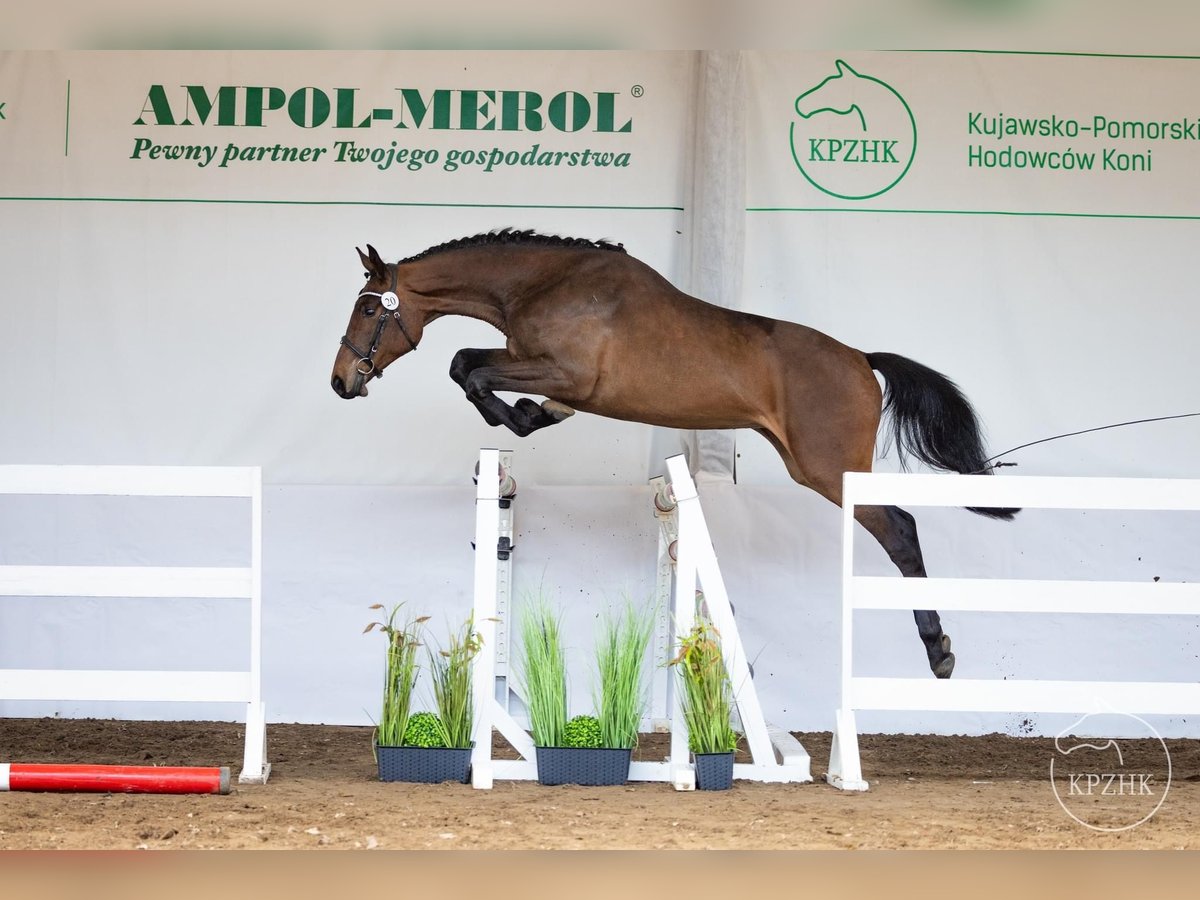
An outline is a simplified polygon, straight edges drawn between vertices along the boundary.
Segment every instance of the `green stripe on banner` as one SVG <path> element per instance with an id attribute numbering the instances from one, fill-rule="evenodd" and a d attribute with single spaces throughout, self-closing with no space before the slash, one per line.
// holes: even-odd
<path id="1" fill-rule="evenodd" d="M 48 197 L 0 196 L 0 202 L 62 202 L 196 204 L 269 205 L 324 206 L 364 206 L 387 207 L 522 209 L 645 211 L 672 211 L 683 212 L 685 208 L 677 206 L 628 205 L 551 204 L 411 202 L 401 201 L 304 200 L 169 198 L 97 197 Z"/>
<path id="2" fill-rule="evenodd" d="M 1005 55 L 1098 58 L 1172 60 L 1193 61 L 1200 60 L 1200 56 L 1190 55 L 1146 54 L 1133 54 L 1069 51 L 1033 51 L 1011 50 L 955 49 L 887 49 L 879 52 L 895 53 L 930 54 L 936 53 L 957 54 Z"/>
<path id="3" fill-rule="evenodd" d="M 851 208 L 753 207 L 744 210 L 748 213 L 863 213 L 929 215 L 995 216 L 1032 217 L 1056 217 L 1079 218 L 1157 220 L 1200 221 L 1200 215 L 1115 214 L 1111 213 L 1082 213 L 1047 211 L 966 210 L 898 209 Z"/>

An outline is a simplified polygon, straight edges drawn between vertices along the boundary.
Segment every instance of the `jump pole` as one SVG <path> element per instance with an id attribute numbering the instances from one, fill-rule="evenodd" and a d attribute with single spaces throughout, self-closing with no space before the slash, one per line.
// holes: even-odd
<path id="1" fill-rule="evenodd" d="M 228 794 L 230 789 L 230 769 L 226 767 L 174 767 L 0 763 L 0 791 L 189 794 Z"/>

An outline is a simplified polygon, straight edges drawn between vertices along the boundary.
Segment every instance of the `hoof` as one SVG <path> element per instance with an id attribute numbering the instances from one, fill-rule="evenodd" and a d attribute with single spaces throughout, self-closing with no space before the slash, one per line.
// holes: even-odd
<path id="1" fill-rule="evenodd" d="M 946 679 L 951 677 L 955 664 L 955 657 L 953 653 L 948 653 L 932 670 L 936 677 L 940 679 Z"/>
<path id="2" fill-rule="evenodd" d="M 934 647 L 928 648 L 929 662 L 931 670 L 937 678 L 943 679 L 951 677 L 955 664 L 955 657 L 951 650 L 951 641 L 948 635 L 943 633 Z"/>
<path id="3" fill-rule="evenodd" d="M 541 404 L 541 408 L 546 414 L 556 421 L 561 421 L 574 415 L 576 411 L 572 408 L 555 400 L 546 400 Z"/>

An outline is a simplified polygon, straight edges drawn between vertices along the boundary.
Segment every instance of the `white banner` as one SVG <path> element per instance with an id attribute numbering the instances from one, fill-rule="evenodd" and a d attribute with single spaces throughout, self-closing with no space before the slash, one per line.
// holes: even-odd
<path id="1" fill-rule="evenodd" d="M 1200 59 L 1011 53 L 929 52 L 855 52 L 840 54 L 754 54 L 752 103 L 764 131 L 750 151 L 748 205 L 753 209 L 800 208 L 870 209 L 932 213 L 1172 218 L 1200 219 L 1200 182 L 1194 175 L 1200 160 Z"/>
<path id="2" fill-rule="evenodd" d="M 571 205 L 678 208 L 682 181 L 677 139 L 684 134 L 690 66 L 688 54 L 330 53 L 203 53 L 119 54 L 46 53 L 4 54 L 0 76 L 5 89 L 4 160 L 0 189 L 5 196 L 163 200 L 357 203 Z"/>

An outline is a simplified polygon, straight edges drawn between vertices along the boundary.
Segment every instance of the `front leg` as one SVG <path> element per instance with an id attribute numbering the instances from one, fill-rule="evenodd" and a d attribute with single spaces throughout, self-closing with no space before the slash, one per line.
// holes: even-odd
<path id="1" fill-rule="evenodd" d="M 489 367 L 512 361 L 507 351 L 503 349 L 468 349 L 459 350 L 452 359 L 449 374 L 453 381 L 466 391 L 468 377 L 476 368 Z M 502 420 L 490 412 L 487 405 L 473 399 L 468 395 L 488 425 L 495 426 L 502 424 Z"/>
<path id="2" fill-rule="evenodd" d="M 555 364 L 543 361 L 517 361 L 505 350 L 463 349 L 456 354 L 451 364 L 450 377 L 459 384 L 489 425 L 504 425 L 519 436 L 526 436 L 536 430 L 554 424 L 572 415 L 575 410 L 554 400 L 548 400 L 541 404 L 524 397 L 510 405 L 495 395 L 495 391 L 513 391 L 547 396 L 564 391 L 569 383 Z"/>

